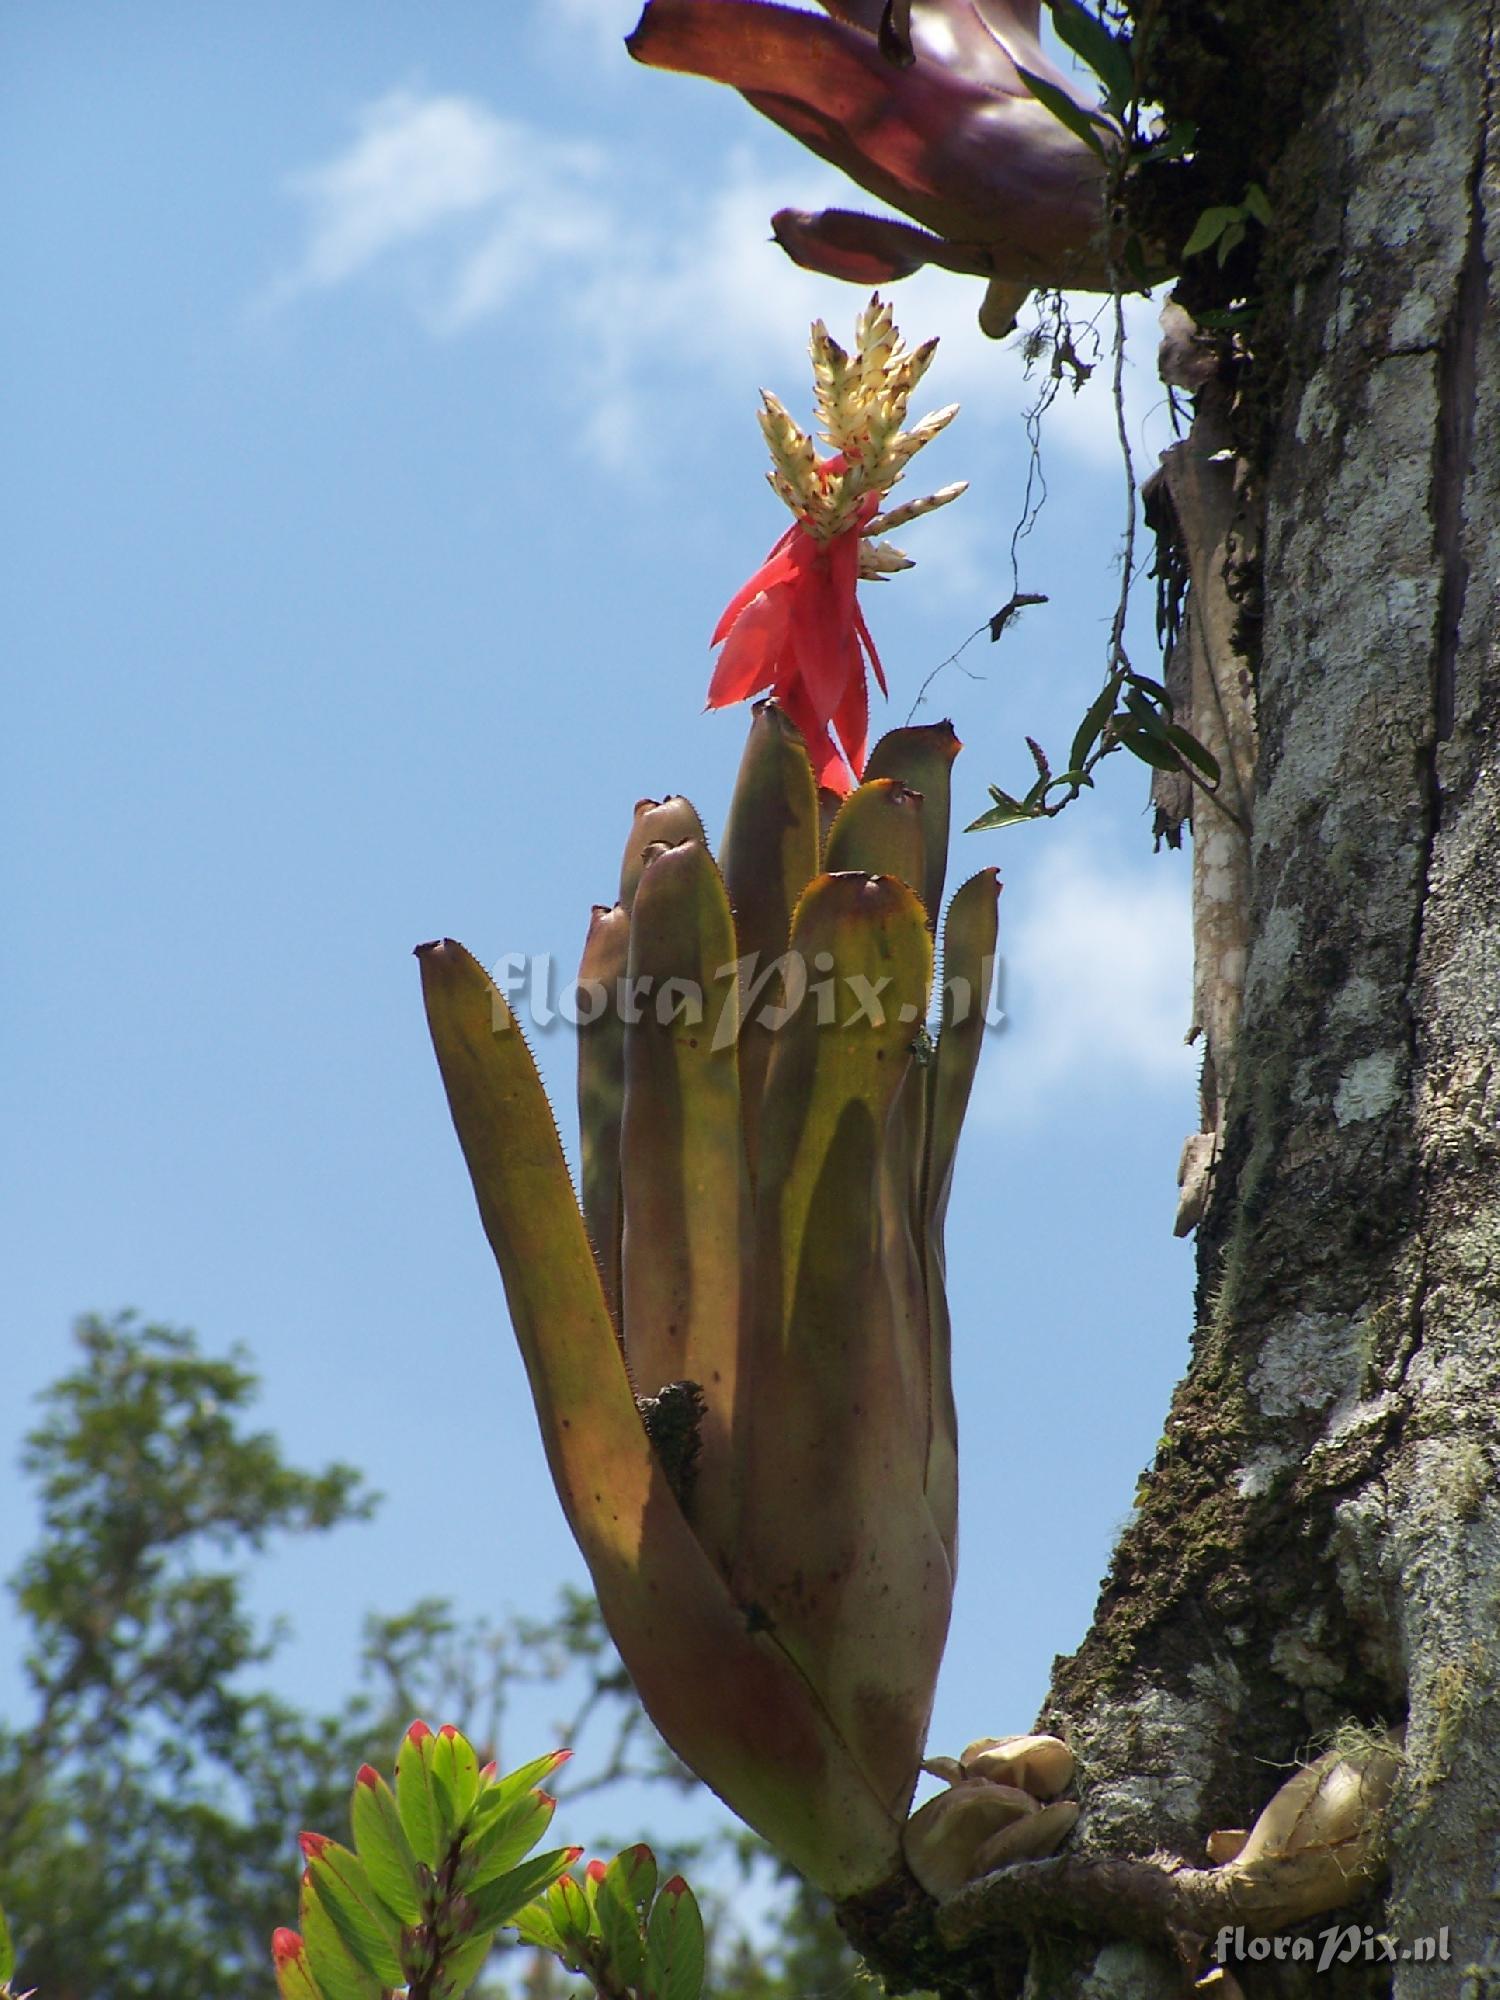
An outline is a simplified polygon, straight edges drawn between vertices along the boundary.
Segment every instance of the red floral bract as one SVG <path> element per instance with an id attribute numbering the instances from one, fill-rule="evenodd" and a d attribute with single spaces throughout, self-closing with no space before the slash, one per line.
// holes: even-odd
<path id="1" fill-rule="evenodd" d="M 803 735 L 819 786 L 845 794 L 863 773 L 868 737 L 867 662 L 884 694 L 887 690 L 882 665 L 857 600 L 860 535 L 878 508 L 878 494 L 868 495 L 853 524 L 830 541 L 821 542 L 799 522 L 790 527 L 723 612 L 710 643 L 723 645 L 708 692 L 708 707 L 726 706 L 770 690 Z"/>
<path id="2" fill-rule="evenodd" d="M 934 356 L 935 340 L 907 350 L 887 306 L 876 295 L 856 322 L 854 347 L 847 353 L 817 321 L 809 343 L 820 432 L 831 453 L 823 456 L 776 396 L 765 390 L 759 421 L 773 460 L 768 480 L 796 519 L 725 608 L 710 642 L 723 647 L 710 683 L 708 707 L 723 707 L 769 691 L 803 737 L 819 786 L 844 795 L 860 781 L 866 758 L 869 723 L 867 665 L 886 693 L 884 672 L 856 596 L 860 577 L 879 578 L 912 566 L 902 551 L 873 538 L 948 503 L 964 490 L 963 482 L 881 512 L 882 504 L 912 458 L 957 412 L 953 405 L 904 428 L 910 397 Z"/>

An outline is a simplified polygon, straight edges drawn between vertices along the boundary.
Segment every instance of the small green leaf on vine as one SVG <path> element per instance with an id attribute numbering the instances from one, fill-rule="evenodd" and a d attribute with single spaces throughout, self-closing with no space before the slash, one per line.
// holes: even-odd
<path id="1" fill-rule="evenodd" d="M 1137 96 L 1131 39 L 1113 32 L 1076 0 L 1049 0 L 1049 8 L 1058 37 L 1101 81 L 1108 110 L 1119 119 Z"/>
<path id="2" fill-rule="evenodd" d="M 1017 72 L 1033 96 L 1076 137 L 1083 141 L 1103 160 L 1110 155 L 1103 135 L 1113 130 L 1099 115 L 1085 111 L 1063 89 L 1017 64 Z"/>
<path id="3" fill-rule="evenodd" d="M 1249 222 L 1253 221 L 1264 227 L 1270 226 L 1273 212 L 1268 198 L 1260 184 L 1250 183 L 1240 204 L 1211 206 L 1200 214 L 1181 253 L 1185 258 L 1201 254 L 1217 245 L 1217 261 L 1221 267 L 1232 252 L 1245 239 Z"/>

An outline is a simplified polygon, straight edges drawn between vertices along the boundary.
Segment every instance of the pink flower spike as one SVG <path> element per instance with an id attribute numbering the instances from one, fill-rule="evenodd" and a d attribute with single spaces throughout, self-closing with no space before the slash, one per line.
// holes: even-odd
<path id="1" fill-rule="evenodd" d="M 596 1884 L 604 1880 L 607 1873 L 607 1866 L 602 1860 L 594 1859 L 587 1864 L 586 1873 L 588 1879 Z"/>
<path id="2" fill-rule="evenodd" d="M 380 1776 L 370 1764 L 366 1763 L 361 1765 L 356 1775 L 356 1783 L 372 1790 L 376 1789 L 381 1782 Z"/>
<path id="3" fill-rule="evenodd" d="M 406 1733 L 406 1740 L 415 1745 L 419 1745 L 433 1734 L 429 1726 L 421 1719 L 417 1719 L 409 1727 Z"/>
<path id="4" fill-rule="evenodd" d="M 801 733 L 820 786 L 844 795 L 861 781 L 866 756 L 869 716 L 867 668 L 886 694 L 885 673 L 856 596 L 861 575 L 879 579 L 911 566 L 903 551 L 869 537 L 945 506 L 965 489 L 960 482 L 882 513 L 884 501 L 917 450 L 944 428 L 955 412 L 950 406 L 906 428 L 909 398 L 933 357 L 935 340 L 909 351 L 902 342 L 888 307 L 876 296 L 858 319 L 852 353 L 838 345 L 820 320 L 813 326 L 811 343 L 819 432 L 827 454 L 775 396 L 764 391 L 760 423 L 773 460 L 769 483 L 796 517 L 746 583 L 734 594 L 714 627 L 710 644 L 722 647 L 708 686 L 707 707 L 716 708 L 769 692 Z"/>
<path id="5" fill-rule="evenodd" d="M 299 1848 L 309 1860 L 320 1858 L 330 1842 L 328 1838 L 315 1832 L 304 1832 L 299 1835 Z"/>
<path id="6" fill-rule="evenodd" d="M 297 1931 L 282 1926 L 273 1931 L 271 1945 L 273 1961 L 278 1965 L 301 1960 L 305 1953 L 304 1941 Z"/>

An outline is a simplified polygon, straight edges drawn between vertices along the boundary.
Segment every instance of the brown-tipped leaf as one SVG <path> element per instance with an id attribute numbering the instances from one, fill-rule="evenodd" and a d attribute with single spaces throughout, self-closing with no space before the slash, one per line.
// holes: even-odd
<path id="1" fill-rule="evenodd" d="M 882 736 L 871 750 L 864 772 L 865 783 L 878 778 L 896 778 L 922 796 L 924 879 L 918 886 L 927 914 L 929 928 L 935 930 L 940 914 L 947 859 L 950 825 L 951 768 L 962 745 L 949 721 L 935 724 L 897 728 Z"/>
<path id="2" fill-rule="evenodd" d="M 855 871 L 893 876 L 921 896 L 926 882 L 922 795 L 897 778 L 869 778 L 847 796 L 830 829 L 823 864 L 828 873 Z"/>
<path id="3" fill-rule="evenodd" d="M 619 901 L 627 911 L 631 908 L 644 867 L 647 850 L 655 845 L 674 845 L 688 840 L 706 845 L 706 836 L 699 816 L 689 800 L 672 794 L 664 800 L 642 799 L 636 805 L 622 860 Z"/>

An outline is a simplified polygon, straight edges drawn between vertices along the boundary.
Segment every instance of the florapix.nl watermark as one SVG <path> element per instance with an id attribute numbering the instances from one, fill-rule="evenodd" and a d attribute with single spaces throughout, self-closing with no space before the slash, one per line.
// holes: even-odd
<path id="1" fill-rule="evenodd" d="M 1223 1927 L 1217 1934 L 1210 1955 L 1215 1964 L 1226 1968 L 1243 1963 L 1292 1962 L 1307 1963 L 1320 1973 L 1351 1963 L 1448 1963 L 1450 1959 L 1449 1927 L 1443 1926 L 1434 1933 L 1403 1941 L 1368 1924 L 1335 1924 L 1311 1935 L 1252 1935 L 1242 1927 Z"/>
<path id="2" fill-rule="evenodd" d="M 624 974 L 615 979 L 564 977 L 553 954 L 503 954 L 490 973 L 506 1008 L 494 1007 L 496 1029 L 508 1028 L 513 1017 L 542 1032 L 559 1023 L 587 1029 L 610 1013 L 630 1026 L 649 1018 L 659 1025 L 709 1029 L 713 1050 L 732 1046 L 747 1021 L 776 1033 L 809 1004 L 818 1027 L 883 1027 L 890 1018 L 911 1026 L 914 1037 L 926 1023 L 925 1012 L 910 1000 L 897 999 L 894 976 L 837 971 L 832 952 L 787 952 L 769 960 L 754 952 L 714 970 L 709 984 L 687 978 Z M 978 1012 L 987 1031 L 1003 1028 L 1003 960 L 986 956 L 975 979 L 955 974 L 944 980 L 934 997 L 933 1018 L 950 1025 L 964 1023 Z"/>

